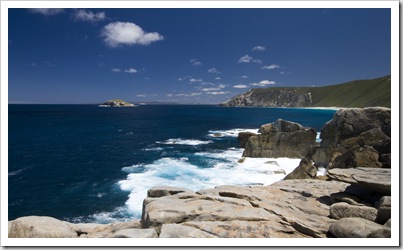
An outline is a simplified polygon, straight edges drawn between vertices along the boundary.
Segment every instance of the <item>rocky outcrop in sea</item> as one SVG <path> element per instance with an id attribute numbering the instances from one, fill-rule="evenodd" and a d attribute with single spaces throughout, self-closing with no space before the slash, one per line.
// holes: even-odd
<path id="1" fill-rule="evenodd" d="M 268 186 L 220 186 L 211 189 L 195 191 L 172 187 L 154 187 L 148 191 L 148 197 L 144 200 L 141 220 L 101 225 L 97 224 L 75 224 L 61 221 L 53 218 L 32 216 L 19 218 L 9 222 L 9 237 L 20 238 L 28 237 L 117 238 L 155 237 L 166 238 L 232 238 L 324 238 L 329 237 L 356 238 L 377 237 L 386 238 L 391 237 L 391 188 L 390 109 L 378 108 L 368 109 L 344 109 L 337 111 L 333 119 L 326 124 L 321 133 L 322 142 L 318 145 L 315 141 L 316 131 L 291 122 L 281 120 L 261 126 L 260 134 L 240 134 L 238 139 L 245 150 L 249 149 L 248 157 L 280 157 L 292 154 L 302 159 L 298 167 L 281 181 Z M 317 176 L 318 167 L 328 166 L 326 176 Z"/>

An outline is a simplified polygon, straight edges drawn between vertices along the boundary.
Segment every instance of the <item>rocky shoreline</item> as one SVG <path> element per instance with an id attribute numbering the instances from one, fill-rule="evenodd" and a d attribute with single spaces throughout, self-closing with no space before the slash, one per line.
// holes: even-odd
<path id="1" fill-rule="evenodd" d="M 245 148 L 244 157 L 278 157 L 291 156 L 303 158 L 298 167 L 281 181 L 268 186 L 219 186 L 212 189 L 194 191 L 172 187 L 154 187 L 148 191 L 148 197 L 144 200 L 141 220 L 108 224 L 77 224 L 61 221 L 51 217 L 31 216 L 19 218 L 8 223 L 8 238 L 208 238 L 329 238 L 340 237 L 344 238 L 391 237 L 391 124 L 391 110 L 387 108 L 340 109 L 321 131 L 321 143 L 315 143 L 316 130 L 291 122 L 282 120 L 261 126 L 259 134 L 247 133 L 240 133 L 238 139 L 241 146 Z M 327 167 L 326 176 L 317 176 L 318 167 Z"/>

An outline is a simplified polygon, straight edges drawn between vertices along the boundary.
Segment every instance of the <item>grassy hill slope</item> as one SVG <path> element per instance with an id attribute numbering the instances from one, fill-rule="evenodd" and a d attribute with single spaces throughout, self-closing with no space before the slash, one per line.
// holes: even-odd
<path id="1" fill-rule="evenodd" d="M 391 107 L 391 85 L 390 76 L 384 76 L 384 77 L 368 80 L 358 80 L 336 85 L 313 88 L 309 88 L 312 95 L 313 106 L 318 107 L 322 106 L 327 107 L 335 106 L 336 107 L 363 107 L 376 106 Z"/>
<path id="2" fill-rule="evenodd" d="M 244 106 L 244 100 L 249 99 L 251 104 L 246 106 L 290 106 L 295 105 L 305 107 L 373 107 L 378 106 L 387 107 L 391 107 L 391 75 L 369 80 L 357 80 L 340 84 L 320 87 L 274 87 L 262 89 L 253 89 L 241 95 L 234 97 L 229 101 L 223 104 L 229 106 Z M 293 100 L 299 100 L 293 104 L 289 105 Z"/>

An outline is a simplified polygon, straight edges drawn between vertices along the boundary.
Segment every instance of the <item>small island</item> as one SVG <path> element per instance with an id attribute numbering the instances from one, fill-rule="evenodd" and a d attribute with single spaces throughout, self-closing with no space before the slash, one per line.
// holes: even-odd
<path id="1" fill-rule="evenodd" d="M 135 107 L 136 105 L 125 101 L 120 99 L 111 99 L 113 100 L 109 100 L 97 106 L 102 107 Z"/>

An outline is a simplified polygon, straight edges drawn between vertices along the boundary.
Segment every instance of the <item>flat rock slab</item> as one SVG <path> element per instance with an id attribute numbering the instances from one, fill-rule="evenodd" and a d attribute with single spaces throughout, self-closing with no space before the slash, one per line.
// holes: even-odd
<path id="1" fill-rule="evenodd" d="M 246 237 L 250 238 L 269 237 L 281 238 L 302 237 L 326 237 L 329 227 L 335 220 L 329 217 L 330 197 L 332 193 L 343 192 L 350 184 L 332 181 L 310 180 L 288 180 L 278 182 L 269 186 L 220 186 L 212 189 L 202 190 L 192 194 L 188 192 L 157 198 L 145 198 L 142 222 L 142 228 L 154 228 L 160 233 L 160 237 L 234 237 L 239 238 Z"/>
<path id="2" fill-rule="evenodd" d="M 367 168 L 357 167 L 359 168 L 340 169 L 336 168 L 327 170 L 327 175 L 330 179 L 349 183 L 361 186 L 361 187 L 384 194 L 389 195 L 391 194 L 391 169 L 385 168 Z"/>
<path id="3" fill-rule="evenodd" d="M 153 229 L 123 229 L 114 233 L 111 237 L 114 238 L 157 238 L 158 236 L 157 232 Z"/>

